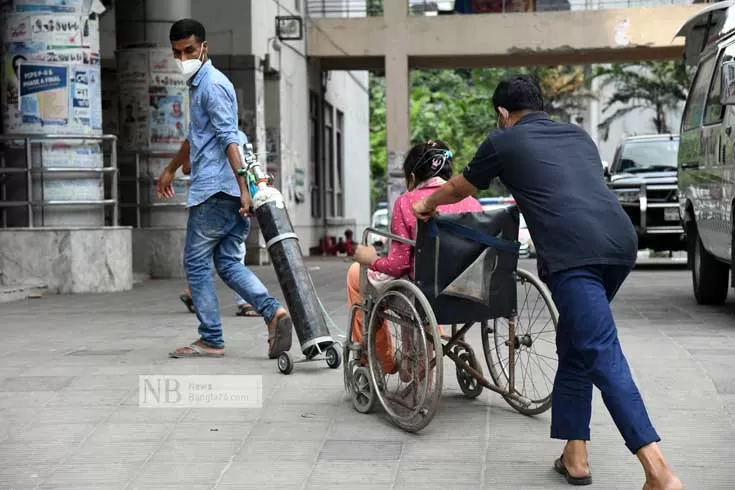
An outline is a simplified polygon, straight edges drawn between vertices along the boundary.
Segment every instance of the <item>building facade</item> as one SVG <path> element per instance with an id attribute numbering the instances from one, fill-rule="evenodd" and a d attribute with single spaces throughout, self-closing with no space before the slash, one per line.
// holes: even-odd
<path id="1" fill-rule="evenodd" d="M 323 236 L 342 236 L 348 228 L 358 237 L 370 221 L 369 110 L 367 71 L 328 72 L 307 58 L 306 31 L 311 18 L 305 1 L 299 0 L 69 0 L 65 2 L 3 2 L 3 126 L 0 168 L 14 167 L 13 171 L 0 169 L 0 247 L 20 257 L 0 257 L 0 286 L 60 282 L 52 264 L 33 266 L 34 256 L 51 253 L 33 243 L 64 241 L 57 233 L 96 233 L 125 246 L 99 259 L 103 264 L 87 263 L 91 268 L 114 262 L 110 276 L 122 278 L 103 283 L 93 277 L 76 289 L 52 286 L 56 292 L 104 291 L 131 288 L 133 272 L 157 278 L 183 277 L 182 259 L 187 212 L 185 202 L 189 178 L 179 173 L 174 186 L 178 196 L 166 203 L 155 200 L 155 180 L 186 137 L 188 125 L 188 89 L 176 72 L 167 33 L 172 22 L 188 16 L 204 23 L 211 61 L 232 80 L 237 95 L 240 123 L 261 162 L 266 164 L 283 196 L 304 254 L 320 253 Z M 247 243 L 247 261 L 252 264 L 268 264 L 269 257 L 255 219 Z M 32 230 L 34 239 L 22 239 L 23 231 Z M 86 247 L 78 254 L 93 256 L 93 251 Z M 27 264 L 14 268 L 9 264 L 21 261 Z M 66 249 L 60 256 L 77 254 Z"/>

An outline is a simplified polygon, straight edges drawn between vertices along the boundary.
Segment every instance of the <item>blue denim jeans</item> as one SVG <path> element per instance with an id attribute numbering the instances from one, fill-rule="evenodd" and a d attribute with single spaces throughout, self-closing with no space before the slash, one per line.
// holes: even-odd
<path id="1" fill-rule="evenodd" d="M 244 265 L 244 241 L 249 231 L 250 219 L 239 215 L 240 199 L 219 192 L 200 204 L 189 209 L 184 257 L 184 263 L 187 279 L 199 322 L 199 335 L 203 343 L 214 348 L 224 348 L 224 342 L 220 312 L 212 271 L 213 264 L 221 279 L 242 298 L 253 306 L 263 317 L 267 326 L 272 321 L 277 311 L 281 306 L 252 271 Z"/>
<path id="2" fill-rule="evenodd" d="M 593 384 L 601 391 L 602 398 L 628 449 L 634 454 L 644 445 L 661 441 L 650 420 L 643 400 L 634 381 L 619 341 L 610 304 L 631 269 L 623 266 L 599 265 L 575 268 L 551 274 L 548 283 L 559 314 L 557 333 L 558 368 L 553 388 L 552 397 L 551 438 L 565 440 L 590 440 L 590 426 L 592 406 Z"/>

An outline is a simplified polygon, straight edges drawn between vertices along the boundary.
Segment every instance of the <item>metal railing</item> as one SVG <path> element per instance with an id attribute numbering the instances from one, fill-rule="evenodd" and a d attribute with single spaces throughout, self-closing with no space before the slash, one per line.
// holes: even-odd
<path id="1" fill-rule="evenodd" d="M 34 229 L 34 215 L 36 207 L 42 209 L 63 206 L 91 206 L 112 207 L 112 226 L 118 226 L 118 182 L 117 153 L 117 136 L 111 135 L 89 136 L 85 135 L 23 134 L 0 135 L 0 208 L 2 218 L 2 228 L 8 228 L 7 212 L 9 208 L 25 207 L 27 212 L 27 226 Z M 34 165 L 34 144 L 55 143 L 59 144 L 68 142 L 79 143 L 110 143 L 109 159 L 105 159 L 104 149 L 102 151 L 102 167 L 74 167 L 54 166 L 44 167 L 42 161 Z M 104 177 L 109 174 L 113 178 L 109 186 L 109 198 L 95 199 L 48 200 L 44 198 L 44 175 L 62 176 L 79 176 L 99 175 L 103 181 L 103 193 L 105 189 Z M 14 174 L 25 174 L 26 199 L 18 199 L 8 200 L 7 179 Z M 8 166 L 7 157 L 9 152 L 15 152 L 16 159 L 23 158 L 25 166 Z M 34 184 L 41 184 L 41 199 L 34 199 Z M 19 156 L 22 147 L 23 157 Z M 105 160 L 110 164 L 105 167 Z"/>
<path id="2" fill-rule="evenodd" d="M 131 183 L 135 184 L 135 202 L 121 202 L 119 207 L 127 209 L 135 209 L 135 228 L 143 228 L 142 211 L 157 208 L 175 207 L 186 208 L 186 202 L 159 201 L 155 202 L 148 199 L 143 200 L 141 190 L 144 186 L 148 191 L 157 184 L 158 177 L 150 177 L 141 171 L 144 163 L 150 164 L 150 159 L 171 159 L 177 154 L 174 152 L 148 151 L 133 151 L 129 152 L 120 152 L 121 161 L 131 162 L 126 164 L 121 164 L 121 172 L 124 173 L 119 179 L 120 184 Z M 190 180 L 190 176 L 174 177 L 173 185 L 179 182 L 184 182 L 187 186 Z M 133 172 L 130 175 L 126 172 L 128 165 L 132 167 Z"/>
<path id="3" fill-rule="evenodd" d="M 692 0 L 525 0 L 523 4 L 529 12 L 567 11 L 617 9 L 641 7 L 652 7 L 676 5 L 690 5 Z M 307 0 L 308 17 L 314 18 L 379 17 L 383 15 L 383 5 L 385 0 Z M 457 2 L 436 0 L 402 0 L 407 2 L 408 15 L 426 15 L 477 14 L 508 13 L 524 11 L 523 7 L 519 7 L 517 1 L 510 0 L 478 2 L 478 10 L 474 12 L 455 12 L 455 6 Z"/>

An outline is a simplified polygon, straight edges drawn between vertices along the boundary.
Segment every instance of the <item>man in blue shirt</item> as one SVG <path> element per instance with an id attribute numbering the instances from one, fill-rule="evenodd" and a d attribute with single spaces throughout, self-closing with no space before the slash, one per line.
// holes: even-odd
<path id="1" fill-rule="evenodd" d="M 224 342 L 218 301 L 211 270 L 213 261 L 217 272 L 224 282 L 257 310 L 264 317 L 269 333 L 269 358 L 273 359 L 292 347 L 292 322 L 286 310 L 272 297 L 259 279 L 243 264 L 244 252 L 243 244 L 250 227 L 251 203 L 246 177 L 237 175 L 237 170 L 243 166 L 238 148 L 240 143 L 236 95 L 232 83 L 207 58 L 206 33 L 202 24 L 192 19 L 183 19 L 173 24 L 170 30 L 170 39 L 175 60 L 190 87 L 190 121 L 189 134 L 178 153 L 160 176 L 157 186 L 158 199 L 169 198 L 174 194 L 172 183 L 176 170 L 188 161 L 192 167 L 187 205 L 189 210 L 184 258 L 186 274 L 198 319 L 200 339 L 169 354 L 173 357 L 220 357 L 224 355 Z"/>
<path id="2" fill-rule="evenodd" d="M 479 189 L 486 189 L 497 176 L 512 193 L 523 213 L 537 249 L 540 275 L 549 286 L 559 314 L 556 343 L 559 363 L 552 393 L 551 438 L 567 441 L 562 457 L 555 461 L 554 468 L 572 484 L 587 485 L 591 483 L 586 446 L 590 433 L 593 384 L 598 387 L 605 403 L 628 448 L 641 461 L 646 477 L 645 490 L 678 490 L 684 487 L 664 460 L 657 443 L 660 439 L 652 425 L 621 348 L 609 304 L 635 264 L 637 255 L 637 236 L 630 220 L 604 181 L 598 149 L 587 133 L 576 125 L 555 122 L 543 111 L 544 103 L 538 83 L 529 75 L 514 75 L 503 80 L 496 89 L 493 100 L 500 128 L 488 136 L 462 174 L 457 175 L 427 198 L 414 204 L 414 214 L 423 221 L 434 215 L 438 206 L 457 202 Z"/>

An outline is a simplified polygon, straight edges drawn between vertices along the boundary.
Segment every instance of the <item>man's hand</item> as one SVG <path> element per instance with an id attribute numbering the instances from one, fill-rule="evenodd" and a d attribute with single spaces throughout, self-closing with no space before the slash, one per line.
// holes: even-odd
<path id="1" fill-rule="evenodd" d="M 241 194 L 241 201 L 240 216 L 252 216 L 252 200 L 250 196 L 246 192 Z"/>
<path id="2" fill-rule="evenodd" d="M 427 221 L 431 218 L 438 215 L 438 211 L 429 204 L 427 199 L 422 199 L 412 204 L 412 208 L 413 212 L 416 218 L 423 221 Z"/>
<path id="3" fill-rule="evenodd" d="M 191 171 L 191 166 L 189 162 L 187 162 L 183 164 L 182 169 L 182 173 L 185 175 L 190 175 Z"/>
<path id="4" fill-rule="evenodd" d="M 175 192 L 173 186 L 173 181 L 176 173 L 167 167 L 162 173 L 159 178 L 156 187 L 158 200 L 165 199 L 169 199 L 175 195 Z"/>
<path id="5" fill-rule="evenodd" d="M 354 259 L 360 264 L 369 266 L 373 264 L 378 258 L 377 252 L 374 247 L 367 245 L 358 245 L 354 253 Z"/>

